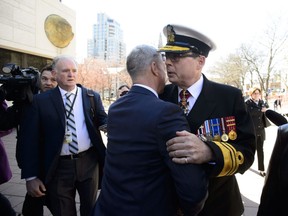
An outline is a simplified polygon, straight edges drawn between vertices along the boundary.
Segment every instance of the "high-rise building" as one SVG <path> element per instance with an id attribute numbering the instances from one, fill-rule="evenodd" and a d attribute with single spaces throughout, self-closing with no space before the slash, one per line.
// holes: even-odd
<path id="1" fill-rule="evenodd" d="M 123 32 L 121 28 L 119 23 L 113 19 L 109 18 L 105 13 L 97 13 L 97 24 L 93 24 L 93 40 L 88 40 L 87 47 L 88 57 L 93 57 L 99 59 L 105 60 L 106 62 L 111 63 L 119 64 L 123 63 L 126 57 L 126 46 L 123 40 Z"/>
<path id="2" fill-rule="evenodd" d="M 95 47 L 94 39 L 88 39 L 87 42 L 87 55 L 88 57 L 92 57 L 95 56 L 95 51 L 94 53 Z"/>

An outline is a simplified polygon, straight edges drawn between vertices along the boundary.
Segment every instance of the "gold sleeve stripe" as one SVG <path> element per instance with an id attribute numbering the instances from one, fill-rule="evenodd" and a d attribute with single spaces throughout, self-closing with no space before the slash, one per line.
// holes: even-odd
<path id="1" fill-rule="evenodd" d="M 226 143 L 222 142 L 220 143 L 224 146 L 222 147 L 228 148 L 226 149 L 230 152 L 227 154 L 229 154 L 231 162 L 231 168 L 229 172 L 227 169 L 227 174 L 225 175 L 233 175 L 236 171 L 239 165 L 237 165 L 237 160 L 236 155 L 233 154 L 235 151 L 234 147 Z M 225 160 L 224 163 L 225 164 Z M 225 167 L 225 165 L 223 166 Z"/>
<path id="2" fill-rule="evenodd" d="M 244 158 L 243 154 L 239 151 L 236 151 L 236 150 L 233 146 L 226 142 L 222 142 L 214 141 L 215 144 L 219 147 L 222 152 L 224 163 L 223 169 L 217 177 L 225 176 L 229 176 L 234 174 L 237 170 L 240 164 L 241 164 L 244 162 Z"/>

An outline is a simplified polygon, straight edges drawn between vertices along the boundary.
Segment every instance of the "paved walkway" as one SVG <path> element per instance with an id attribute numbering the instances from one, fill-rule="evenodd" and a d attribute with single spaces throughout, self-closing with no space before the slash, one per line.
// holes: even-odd
<path id="1" fill-rule="evenodd" d="M 8 182 L 4 184 L 0 185 L 0 192 L 6 196 L 10 201 L 16 212 L 19 213 L 21 212 L 22 206 L 26 192 L 25 181 L 20 179 L 20 171 L 18 167 L 15 158 L 16 134 L 15 132 L 2 138 L 6 148 L 9 158 L 10 164 L 13 174 L 12 179 Z M 247 172 L 246 171 L 244 175 L 236 174 L 243 199 L 245 207 L 245 211 L 244 216 L 256 216 L 257 211 L 261 193 L 264 181 L 264 178 L 259 175 L 257 171 L 257 158 L 255 158 L 255 162 Z M 267 168 L 270 157 L 274 144 L 276 136 L 277 128 L 276 126 L 270 126 L 266 131 L 267 138 L 264 146 L 265 164 Z M 45 216 L 50 216 L 51 214 L 48 209 L 45 208 Z"/>

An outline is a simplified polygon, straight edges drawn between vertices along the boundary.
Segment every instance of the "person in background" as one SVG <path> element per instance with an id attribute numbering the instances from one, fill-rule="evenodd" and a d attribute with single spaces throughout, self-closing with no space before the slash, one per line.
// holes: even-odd
<path id="1" fill-rule="evenodd" d="M 277 96 L 279 97 L 274 101 L 274 111 L 278 111 L 280 107 L 281 110 L 281 96 Z"/>
<path id="2" fill-rule="evenodd" d="M 22 214 L 25 216 L 43 216 L 44 211 L 43 210 L 43 206 L 45 205 L 50 209 L 49 203 L 45 196 L 37 197 L 33 197 L 26 193 L 25 199 L 23 203 Z M 57 85 L 56 77 L 52 75 L 52 66 L 53 65 L 49 64 L 47 65 L 41 69 L 40 74 L 40 89 L 39 93 L 55 88 Z M 18 155 L 22 153 L 18 152 L 15 154 Z M 18 158 L 19 164 L 21 160 L 20 158 L 20 160 Z"/>
<path id="3" fill-rule="evenodd" d="M 33 197 L 47 196 L 50 206 L 50 210 L 53 216 L 76 216 L 77 212 L 75 200 L 77 190 L 80 200 L 80 212 L 81 216 L 88 216 L 95 203 L 98 189 L 99 169 L 103 169 L 106 148 L 98 131 L 98 127 L 106 124 L 107 117 L 99 94 L 93 91 L 89 91 L 81 85 L 76 84 L 76 80 L 78 71 L 76 61 L 70 56 L 61 55 L 54 58 L 52 64 L 52 73 L 56 78 L 58 85 L 56 88 L 43 93 L 34 95 L 32 103 L 27 106 L 25 110 L 20 124 L 19 143 L 21 147 L 21 177 L 26 179 L 26 186 L 28 194 Z M 93 97 L 95 107 L 94 112 L 92 112 L 91 97 Z M 96 115 L 97 125 L 94 121 Z"/>
<path id="4" fill-rule="evenodd" d="M 40 72 L 40 91 L 43 92 L 44 92 L 51 89 L 55 88 L 57 85 L 56 77 L 52 75 L 52 65 L 50 64 L 42 68 Z"/>
<path id="5" fill-rule="evenodd" d="M 260 202 L 258 209 L 257 216 L 269 216 L 273 215 L 282 216 L 287 215 L 287 206 L 288 200 L 287 196 L 288 190 L 288 144 L 287 146 L 288 138 L 288 128 L 287 119 L 280 114 L 276 112 L 271 110 L 266 111 L 267 118 L 273 122 L 277 126 L 279 126 L 275 143 L 270 159 L 267 171 L 267 176 L 265 177 L 265 181 L 264 186 L 262 190 Z"/>
<path id="6" fill-rule="evenodd" d="M 265 113 L 268 107 L 268 105 L 265 101 L 261 99 L 261 89 L 257 87 L 255 87 L 250 90 L 250 97 L 251 98 L 246 101 L 247 109 L 251 116 L 253 121 L 254 129 L 254 130 L 256 134 L 256 145 L 258 164 L 258 169 L 259 173 L 263 178 L 266 174 L 265 172 L 264 159 L 264 152 L 263 148 L 265 139 L 266 137 L 265 128 L 269 126 L 270 126 L 270 124 L 265 115 Z"/>
<path id="7" fill-rule="evenodd" d="M 0 146 L 0 184 L 4 183 L 10 180 L 12 174 L 9 163 L 4 144 L 1 139 L 2 137 L 11 133 L 13 128 L 17 128 L 21 117 L 22 108 L 25 103 L 22 101 L 13 101 L 12 105 L 8 107 L 6 100 L 7 92 L 2 84 L 0 90 Z M 12 207 L 10 202 L 4 195 L 0 193 L 0 214 L 7 216 L 15 216 L 16 214 L 15 210 Z"/>
<path id="8" fill-rule="evenodd" d="M 194 216 L 199 212 L 203 206 L 207 193 L 207 184 L 208 180 L 206 176 L 205 167 L 201 165 L 191 164 L 181 165 L 173 163 L 166 149 L 166 141 L 175 136 L 177 130 L 189 130 L 188 124 L 183 113 L 177 105 L 160 100 L 157 95 L 164 90 L 166 78 L 165 65 L 161 55 L 156 48 L 146 45 L 139 45 L 132 50 L 128 56 L 126 64 L 127 70 L 133 82 L 133 86 L 126 96 L 119 98 L 109 107 L 107 124 L 108 132 L 108 140 L 104 174 L 101 191 L 94 210 L 94 216 L 110 216 L 114 215 L 121 216 L 133 215 L 142 216 L 155 215 L 175 216 L 178 209 L 178 199 L 185 215 Z M 125 125 L 120 123 L 124 121 Z"/>
<path id="9" fill-rule="evenodd" d="M 159 97 L 164 100 L 179 104 L 185 113 L 191 129 L 191 134 L 187 131 L 181 131 L 177 132 L 177 137 L 170 139 L 167 143 L 167 150 L 175 163 L 186 164 L 204 164 L 208 167 L 210 176 L 209 183 L 209 195 L 202 210 L 198 215 L 204 216 L 239 216 L 243 214 L 244 208 L 241 195 L 235 175 L 237 173 L 244 173 L 253 164 L 255 151 L 255 135 L 253 129 L 253 123 L 249 114 L 246 109 L 243 96 L 241 90 L 234 87 L 210 81 L 202 72 L 204 66 L 207 58 L 210 51 L 215 49 L 215 45 L 208 37 L 197 31 L 188 27 L 171 24 L 165 26 L 163 31 L 167 39 L 167 44 L 158 51 L 166 53 L 166 66 L 168 78 L 171 83 L 165 86 L 164 93 Z"/>
<path id="10" fill-rule="evenodd" d="M 121 85 L 118 89 L 118 97 L 121 97 L 128 93 L 128 92 L 130 89 L 130 87 L 129 86 L 125 84 L 126 85 Z"/>
<path id="11" fill-rule="evenodd" d="M 11 133 L 12 132 L 12 128 L 16 127 L 18 123 L 18 110 L 13 107 L 14 106 L 8 108 L 7 104 L 5 100 L 3 100 L 0 105 L 0 184 L 2 184 L 7 182 L 11 179 L 12 175 L 7 155 L 3 141 L 2 142 L 1 137 L 5 136 Z M 10 216 L 16 216 L 16 212 L 15 211 L 11 205 L 10 201 L 4 195 L 0 193 L 0 207 L 1 215 Z"/>

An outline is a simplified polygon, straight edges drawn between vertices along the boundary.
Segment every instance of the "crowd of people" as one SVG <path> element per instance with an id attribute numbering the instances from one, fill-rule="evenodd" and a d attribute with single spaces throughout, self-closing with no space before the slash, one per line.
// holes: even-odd
<path id="1" fill-rule="evenodd" d="M 126 67 L 132 81 L 132 86 L 124 85 L 119 87 L 117 99 L 105 113 L 100 94 L 76 83 L 78 71 L 77 62 L 71 56 L 61 55 L 54 58 L 51 64 L 41 70 L 41 89 L 38 94 L 34 94 L 32 102 L 8 108 L 4 105 L 0 114 L 0 129 L 8 132 L 14 127 L 18 127 L 16 156 L 21 173 L 21 178 L 25 179 L 27 192 L 23 206 L 22 214 L 26 216 L 42 216 L 45 204 L 54 216 L 77 216 L 75 197 L 79 194 L 81 216 L 157 215 L 174 216 L 184 215 L 217 216 L 241 216 L 245 212 L 235 173 L 243 174 L 253 165 L 256 149 L 257 153 L 259 174 L 267 178 L 262 195 L 258 216 L 269 215 L 266 206 L 274 201 L 265 197 L 272 197 L 274 182 L 278 180 L 285 185 L 286 166 L 279 166 L 277 160 L 272 158 L 266 175 L 264 164 L 263 144 L 265 139 L 265 127 L 269 126 L 269 120 L 279 122 L 278 126 L 288 123 L 285 118 L 274 111 L 267 112 L 268 107 L 261 98 L 261 88 L 251 90 L 250 99 L 245 101 L 241 91 L 234 87 L 210 81 L 202 72 L 209 54 L 217 47 L 211 39 L 199 32 L 185 26 L 168 24 L 162 30 L 167 39 L 166 45 L 158 49 L 145 44 L 136 46 L 127 56 Z M 277 145 L 282 150 L 288 127 L 280 126 L 277 138 Z M 7 216 L 16 215 L 7 199 L 0 194 L 0 208 L 6 204 Z M 107 147 L 103 142 L 100 130 L 107 132 Z M 281 154 L 275 149 L 272 156 Z M 288 156 L 282 154 L 283 161 Z M 278 191 L 283 193 L 279 185 Z M 167 76 L 170 84 L 166 83 Z"/>

